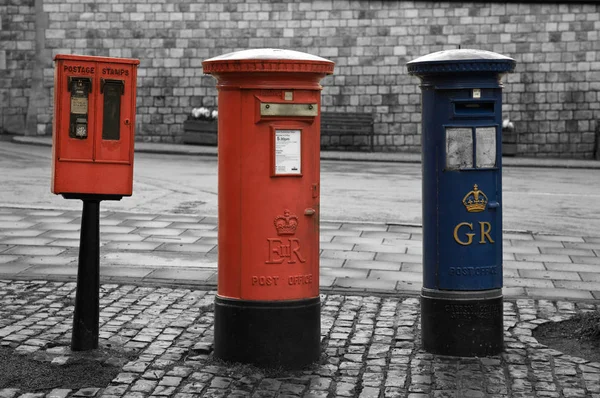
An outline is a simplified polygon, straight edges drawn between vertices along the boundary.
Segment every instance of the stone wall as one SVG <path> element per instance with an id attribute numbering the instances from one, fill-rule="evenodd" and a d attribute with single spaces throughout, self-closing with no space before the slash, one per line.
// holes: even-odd
<path id="1" fill-rule="evenodd" d="M 34 0 L 25 1 L 12 0 L 8 2 L 0 2 L 0 130 L 4 129 L 21 133 L 25 131 L 28 107 L 31 96 L 33 70 L 32 66 L 35 60 L 36 18 Z M 48 109 L 42 111 L 48 112 Z"/>
<path id="2" fill-rule="evenodd" d="M 50 130 L 53 76 L 52 58 L 57 52 L 139 58 L 141 62 L 138 83 L 138 140 L 181 142 L 183 122 L 194 106 L 215 106 L 215 80 L 202 74 L 201 61 L 210 57 L 242 49 L 268 47 L 296 49 L 336 61 L 335 75 L 324 79 L 323 101 L 324 111 L 374 114 L 375 150 L 419 152 L 420 148 L 420 95 L 418 79 L 407 74 L 405 64 L 416 57 L 439 50 L 461 47 L 490 50 L 516 58 L 517 72 L 506 77 L 504 115 L 512 121 L 518 134 L 518 154 L 525 155 L 591 158 L 600 144 L 600 4 L 565 4 L 403 1 L 233 0 L 214 2 L 206 0 L 84 0 L 77 2 L 66 0 L 0 0 L 0 92 L 1 128 L 12 133 L 48 134 Z"/>

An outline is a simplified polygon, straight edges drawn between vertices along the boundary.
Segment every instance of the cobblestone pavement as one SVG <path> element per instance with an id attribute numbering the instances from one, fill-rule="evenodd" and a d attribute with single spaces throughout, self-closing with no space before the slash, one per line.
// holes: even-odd
<path id="1" fill-rule="evenodd" d="M 575 310 L 596 308 L 596 304 L 527 299 L 505 302 L 505 352 L 498 356 L 474 359 L 433 356 L 420 350 L 419 301 L 414 297 L 384 297 L 330 294 L 322 296 L 322 357 L 319 363 L 304 371 L 261 370 L 248 366 L 220 363 L 212 358 L 214 292 L 188 289 L 106 284 L 101 286 L 100 344 L 132 350 L 137 356 L 125 364 L 109 386 L 92 386 L 78 391 L 58 389 L 26 394 L 14 389 L 0 389 L 0 397 L 45 398 L 75 396 L 121 397 L 171 396 L 176 397 L 458 397 L 600 397 L 600 364 L 568 356 L 539 344 L 531 335 L 534 327 L 545 322 L 567 319 Z M 75 282 L 19 281 L 0 281 L 0 345 L 14 347 L 21 353 L 46 352 L 51 356 L 70 356 L 68 351 L 47 347 L 62 342 L 69 346 Z"/>
<path id="2" fill-rule="evenodd" d="M 0 389 L 0 398 L 60 398 L 69 396 L 120 397 L 402 397 L 414 398 L 429 397 L 600 397 L 600 365 L 544 347 L 532 337 L 532 330 L 541 323 L 566 319 L 579 310 L 596 309 L 600 293 L 600 237 L 579 237 L 510 232 L 504 233 L 505 352 L 499 356 L 483 358 L 454 358 L 429 355 L 421 350 L 418 291 L 421 287 L 421 228 L 417 226 L 332 222 L 321 222 L 322 361 L 303 371 L 260 370 L 254 367 L 222 363 L 212 358 L 214 288 L 216 284 L 216 218 L 209 217 L 101 212 L 101 305 L 100 344 L 132 352 L 133 357 L 108 386 L 90 386 L 82 390 L 51 389 L 27 393 L 11 389 Z M 69 363 L 71 330 L 79 238 L 80 212 L 0 207 L 0 346 L 11 347 L 21 353 L 40 353 L 57 363 Z"/>

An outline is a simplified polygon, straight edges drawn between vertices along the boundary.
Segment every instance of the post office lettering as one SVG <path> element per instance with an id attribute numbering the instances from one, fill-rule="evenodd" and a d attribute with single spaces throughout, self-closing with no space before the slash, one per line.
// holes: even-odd
<path id="1" fill-rule="evenodd" d="M 294 285 L 305 285 L 312 284 L 313 281 L 312 274 L 307 274 L 303 275 L 293 275 L 288 277 L 288 284 L 293 286 Z"/>
<path id="2" fill-rule="evenodd" d="M 497 275 L 497 266 L 489 266 L 487 267 L 449 267 L 448 274 L 452 276 L 476 276 Z"/>
<path id="3" fill-rule="evenodd" d="M 279 276 L 252 276 L 251 278 L 252 282 L 252 286 L 277 286 L 279 281 Z"/>

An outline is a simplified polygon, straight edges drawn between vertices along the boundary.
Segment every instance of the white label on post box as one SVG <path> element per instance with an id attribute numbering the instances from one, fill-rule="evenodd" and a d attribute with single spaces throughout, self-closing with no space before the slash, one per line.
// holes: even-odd
<path id="1" fill-rule="evenodd" d="M 275 130 L 275 174 L 301 174 L 301 130 Z"/>
<path id="2" fill-rule="evenodd" d="M 474 99 L 478 99 L 481 98 L 481 89 L 473 89 L 473 97 Z"/>
<path id="3" fill-rule="evenodd" d="M 473 145 L 472 128 L 446 128 L 446 168 L 449 170 L 455 170 L 473 167 Z"/>
<path id="4" fill-rule="evenodd" d="M 496 166 L 496 127 L 479 127 L 475 129 L 476 141 L 476 164 L 477 168 L 491 168 Z"/>

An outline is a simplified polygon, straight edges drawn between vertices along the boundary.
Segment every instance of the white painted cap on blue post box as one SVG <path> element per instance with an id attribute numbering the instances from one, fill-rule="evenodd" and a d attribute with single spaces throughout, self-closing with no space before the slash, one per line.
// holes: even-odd
<path id="1" fill-rule="evenodd" d="M 436 52 L 418 58 L 407 63 L 408 73 L 418 75 L 469 72 L 493 72 L 502 73 L 511 72 L 515 69 L 516 62 L 514 59 L 491 51 L 472 49 L 455 49 Z"/>

